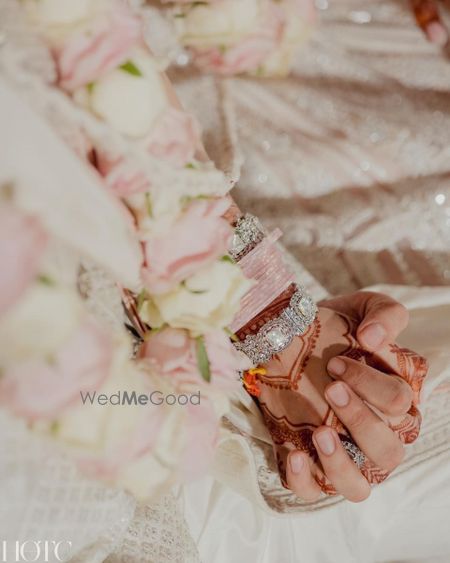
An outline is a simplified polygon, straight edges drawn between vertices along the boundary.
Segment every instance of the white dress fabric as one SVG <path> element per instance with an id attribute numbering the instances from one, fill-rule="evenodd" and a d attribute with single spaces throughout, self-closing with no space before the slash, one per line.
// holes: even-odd
<path id="1" fill-rule="evenodd" d="M 217 479 L 204 480 L 184 487 L 182 498 L 185 506 L 185 515 L 203 561 L 222 563 L 233 561 L 254 561 L 260 563 L 376 563 L 413 562 L 430 563 L 450 560 L 450 538 L 448 532 L 450 513 L 450 348 L 450 288 L 416 288 L 377 286 L 373 288 L 391 295 L 408 306 L 411 312 L 411 324 L 399 341 L 427 356 L 432 367 L 425 383 L 423 402 L 424 421 L 420 438 L 406 449 L 406 460 L 383 484 L 373 487 L 369 499 L 360 504 L 352 504 L 338 497 L 327 497 L 313 503 L 300 502 L 276 485 L 276 479 L 267 474 L 272 468 L 270 462 L 261 470 L 255 471 L 250 456 L 244 454 L 247 446 L 255 451 L 255 441 L 242 436 L 241 453 L 235 443 L 227 449 L 225 440 L 217 466 Z M 255 472 L 259 478 L 259 491 L 249 488 L 248 483 L 254 481 Z M 265 454 L 270 456 L 270 445 L 266 444 Z M 265 448 L 260 439 L 260 451 Z M 258 453 L 253 459 L 261 459 Z"/>

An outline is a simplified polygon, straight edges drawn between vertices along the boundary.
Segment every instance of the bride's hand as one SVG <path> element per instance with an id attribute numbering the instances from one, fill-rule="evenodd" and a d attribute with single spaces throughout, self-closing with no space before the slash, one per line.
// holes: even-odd
<path id="1" fill-rule="evenodd" d="M 393 344 L 396 337 L 405 327 L 408 321 L 408 314 L 402 306 L 386 296 L 374 293 L 360 292 L 321 303 L 317 320 L 304 335 L 293 342 L 290 347 L 276 356 L 266 365 L 267 375 L 260 377 L 260 405 L 267 425 L 274 441 L 276 457 L 284 484 L 304 500 L 314 500 L 323 491 L 330 493 L 336 492 L 353 501 L 361 501 L 371 493 L 369 483 L 381 482 L 403 459 L 403 444 L 413 441 L 417 436 L 420 423 L 420 415 L 415 407 L 423 378 L 426 373 L 426 363 L 423 358 Z"/>

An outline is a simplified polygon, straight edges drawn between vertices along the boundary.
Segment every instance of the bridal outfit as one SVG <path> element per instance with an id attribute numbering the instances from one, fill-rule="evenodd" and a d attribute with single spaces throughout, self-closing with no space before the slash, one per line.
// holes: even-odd
<path id="1" fill-rule="evenodd" d="M 448 181 L 450 166 L 450 62 L 438 48 L 428 43 L 414 25 L 407 2 L 319 1 L 322 25 L 299 57 L 293 75 L 285 79 L 213 78 L 176 64 L 170 76 L 184 105 L 201 119 L 207 152 L 232 181 L 241 176 L 234 194 L 241 208 L 257 215 L 268 228 L 281 227 L 286 253 L 299 278 L 316 299 L 373 285 L 408 306 L 412 322 L 398 341 L 428 358 L 431 367 L 423 395 L 423 428 L 419 439 L 408 447 L 404 463 L 361 504 L 351 504 L 338 497 L 325 497 L 311 504 L 301 501 L 281 486 L 272 455 L 271 441 L 253 401 L 244 392 L 235 398 L 233 411 L 223 425 L 221 439 L 212 471 L 201 480 L 178 487 L 148 505 L 139 505 L 129 494 L 83 478 L 70 462 L 37 437 L 30 437 L 21 424 L 2 411 L 0 426 L 2 453 L 0 458 L 1 536 L 5 539 L 47 538 L 74 542 L 70 562 L 196 562 L 321 563 L 442 562 L 450 560 L 450 446 L 450 192 Z M 0 10 L 1 47 L 0 116 L 10 129 L 0 133 L 1 144 L 15 140 L 29 152 L 17 151 L 9 165 L 11 173 L 23 168 L 30 177 L 42 170 L 42 162 L 53 165 L 53 182 L 66 176 L 67 166 L 73 165 L 49 127 L 51 104 L 28 101 L 22 84 L 8 73 L 11 53 L 27 53 L 19 65 L 40 65 L 45 73 L 50 60 L 12 25 L 7 3 Z M 107 224 L 111 244 L 123 245 L 122 258 L 127 260 L 126 247 L 111 215 L 106 214 L 90 218 L 92 248 L 87 246 L 79 281 L 93 312 L 106 324 L 119 327 L 124 319 L 116 286 L 103 269 L 115 270 L 100 234 Z M 61 268 L 78 267 L 80 257 L 63 254 Z M 86 211 L 80 201 L 73 213 Z M 36 142 L 45 132 L 47 144 Z"/>

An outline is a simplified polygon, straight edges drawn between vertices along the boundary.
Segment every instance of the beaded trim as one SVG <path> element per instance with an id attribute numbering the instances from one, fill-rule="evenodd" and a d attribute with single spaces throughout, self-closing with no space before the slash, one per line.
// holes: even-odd
<path id="1" fill-rule="evenodd" d="M 291 297 L 289 305 L 276 318 L 269 321 L 254 335 L 249 335 L 242 341 L 234 343 L 235 347 L 246 354 L 255 366 L 266 363 L 273 355 L 283 350 L 289 346 L 295 336 L 303 335 L 316 318 L 317 311 L 317 307 L 311 297 L 307 294 L 303 288 L 298 286 L 295 292 Z"/>
<path id="2" fill-rule="evenodd" d="M 248 213 L 247 213 L 237 221 L 234 232 L 231 245 L 229 252 L 233 259 L 238 261 L 251 251 L 254 247 L 262 241 L 266 235 L 266 233 L 258 218 Z"/>

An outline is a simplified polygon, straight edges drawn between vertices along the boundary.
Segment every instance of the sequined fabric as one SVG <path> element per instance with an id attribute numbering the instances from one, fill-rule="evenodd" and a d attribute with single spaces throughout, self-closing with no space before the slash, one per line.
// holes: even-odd
<path id="1" fill-rule="evenodd" d="M 280 227 L 284 233 L 283 242 L 299 261 L 332 293 L 347 292 L 374 283 L 389 283 L 415 285 L 449 285 L 450 278 L 450 59 L 437 47 L 428 43 L 414 25 L 407 2 L 379 2 L 361 1 L 327 2 L 316 2 L 322 10 L 323 24 L 306 51 L 299 55 L 294 75 L 288 79 L 259 81 L 243 78 L 230 79 L 228 86 L 234 104 L 239 139 L 245 162 L 235 195 L 242 208 L 260 217 L 267 228 Z"/>
<path id="2" fill-rule="evenodd" d="M 438 47 L 429 43 L 414 23 L 408 1 L 317 0 L 322 22 L 308 47 L 299 54 L 293 75 L 289 78 L 260 80 L 238 77 L 221 81 L 222 103 L 227 105 L 229 130 L 235 126 L 238 149 L 244 160 L 240 179 L 234 194 L 241 208 L 258 216 L 267 229 L 281 228 L 284 234 L 283 243 L 330 293 L 348 292 L 375 283 L 418 285 L 449 285 L 450 276 L 450 57 Z M 188 75 L 185 70 L 174 74 L 183 100 L 200 118 L 209 138 L 213 138 L 215 129 L 202 110 L 219 84 L 215 78 Z M 217 143 L 212 146 L 212 157 L 219 162 Z"/>

